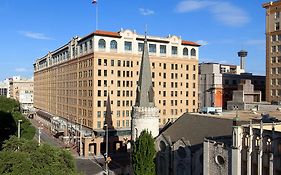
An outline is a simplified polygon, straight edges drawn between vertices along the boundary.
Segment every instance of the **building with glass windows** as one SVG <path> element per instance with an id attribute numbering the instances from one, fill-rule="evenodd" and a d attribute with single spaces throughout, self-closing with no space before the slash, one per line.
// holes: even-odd
<path id="1" fill-rule="evenodd" d="M 84 37 L 75 37 L 66 44 L 36 60 L 34 64 L 34 106 L 38 110 L 38 114 L 51 121 L 54 116 L 61 122 L 61 127 L 76 129 L 78 124 L 82 121 L 84 135 L 97 138 L 97 135 L 103 136 L 104 132 L 103 128 L 105 119 L 107 95 L 110 94 L 113 125 L 117 132 L 120 139 L 111 144 L 110 150 L 115 151 L 124 147 L 124 140 L 130 140 L 130 135 L 132 106 L 135 104 L 137 83 L 139 76 L 140 65 L 144 44 L 144 35 L 137 34 L 136 31 L 126 30 L 121 29 L 119 32 L 111 32 L 98 30 Z M 184 40 L 179 37 L 170 35 L 167 37 L 147 36 L 148 47 L 155 100 L 155 104 L 159 110 L 159 122 L 160 126 L 164 126 L 168 121 L 173 121 L 186 112 L 197 112 L 198 106 L 198 65 L 199 45 L 194 42 Z M 100 154 L 104 148 L 103 140 L 93 139 L 91 138 L 89 142 L 83 139 L 84 151 L 84 155 L 88 155 L 88 153 Z"/>

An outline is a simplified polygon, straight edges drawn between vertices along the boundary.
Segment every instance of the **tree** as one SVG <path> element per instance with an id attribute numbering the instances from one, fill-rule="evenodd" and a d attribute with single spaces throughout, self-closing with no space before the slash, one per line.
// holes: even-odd
<path id="1" fill-rule="evenodd" d="M 140 136 L 136 140 L 133 147 L 133 153 L 132 158 L 133 170 L 135 175 L 154 175 L 155 173 L 155 164 L 154 160 L 155 158 L 156 152 L 154 144 L 154 140 L 151 134 L 146 130 L 145 130 L 141 132 Z"/>
<path id="2" fill-rule="evenodd" d="M 21 125 L 21 137 L 28 139 L 33 139 L 36 131 L 34 127 L 31 124 L 20 112 L 20 106 L 19 102 L 13 99 L 7 98 L 3 96 L 0 96 L 0 151 L 2 146 L 2 145 L 5 140 L 9 139 L 10 136 L 18 134 L 17 133 L 17 124 L 18 120 L 22 120 Z"/>
<path id="3" fill-rule="evenodd" d="M 78 174 L 76 170 L 75 163 L 74 159 L 69 151 L 58 148 L 45 144 L 38 146 L 38 143 L 33 140 L 27 140 L 23 138 L 19 139 L 13 135 L 9 140 L 5 141 L 4 146 L 3 144 L 3 149 L 0 153 L 0 174 L 11 175 L 25 174 L 40 175 L 60 175 L 64 174 L 71 175 L 76 175 Z"/>

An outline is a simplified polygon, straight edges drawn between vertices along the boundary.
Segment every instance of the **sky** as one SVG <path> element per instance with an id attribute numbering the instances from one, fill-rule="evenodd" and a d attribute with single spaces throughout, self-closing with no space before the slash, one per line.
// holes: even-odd
<path id="1" fill-rule="evenodd" d="M 237 53 L 240 49 L 245 49 L 249 52 L 246 61 L 246 71 L 261 75 L 265 75 L 265 11 L 262 7 L 263 3 L 268 2 L 263 0 L 132 0 L 98 0 L 98 30 L 119 31 L 121 28 L 135 30 L 142 35 L 147 24 L 148 35 L 167 37 L 169 34 L 180 36 L 185 40 L 195 41 L 202 45 L 199 52 L 199 62 L 217 62 L 225 64 L 239 64 L 239 59 Z M 91 3 L 91 0 L 0 0 L 0 82 L 6 78 L 18 75 L 25 77 L 29 77 L 33 76 L 33 64 L 35 60 L 45 55 L 49 52 L 65 44 L 74 36 L 84 36 L 96 30 L 96 6 Z"/>

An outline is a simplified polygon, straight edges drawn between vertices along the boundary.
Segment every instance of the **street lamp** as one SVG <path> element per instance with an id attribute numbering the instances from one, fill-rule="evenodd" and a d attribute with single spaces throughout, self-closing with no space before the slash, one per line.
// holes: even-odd
<path id="1" fill-rule="evenodd" d="M 84 155 L 83 154 L 82 151 L 83 153 L 82 144 L 82 118 L 80 118 L 80 137 L 79 142 L 80 152 L 80 156 Z"/>
<path id="2" fill-rule="evenodd" d="M 106 175 L 108 175 L 108 124 L 104 124 L 104 125 L 106 128 L 106 146 L 105 161 L 105 165 Z"/>
<path id="3" fill-rule="evenodd" d="M 43 123 L 40 128 L 39 126 L 38 129 L 38 144 L 40 147 L 41 141 L 41 129 L 43 129 Z"/>
<path id="4" fill-rule="evenodd" d="M 20 138 L 20 124 L 22 121 L 23 120 L 18 120 L 18 138 Z"/>

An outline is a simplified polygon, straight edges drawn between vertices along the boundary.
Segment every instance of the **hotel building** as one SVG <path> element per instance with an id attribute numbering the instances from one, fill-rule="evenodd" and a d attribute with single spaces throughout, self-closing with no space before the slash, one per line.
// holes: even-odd
<path id="1" fill-rule="evenodd" d="M 276 2 L 271 2 L 263 4 L 263 8 L 267 9 L 266 10 L 266 100 L 270 102 L 274 101 L 276 102 L 280 102 L 281 98 L 281 43 L 281 30 L 280 26 L 281 20 L 280 16 L 281 6 L 281 1 L 274 1 Z"/>
<path id="2" fill-rule="evenodd" d="M 142 55 L 144 43 L 144 35 L 139 35 L 134 31 L 121 29 L 119 32 L 111 32 L 98 30 L 82 38 L 76 37 L 63 46 L 36 60 L 34 64 L 34 105 L 41 115 L 49 117 L 57 117 L 66 120 L 71 123 L 79 123 L 82 118 L 83 129 L 88 130 L 84 133 L 94 131 L 95 136 L 102 130 L 105 119 L 106 109 L 106 102 L 108 94 L 110 94 L 113 126 L 117 130 L 124 130 L 127 135 L 130 135 L 132 106 L 135 105 L 137 82 L 139 77 L 140 63 Z M 190 41 L 183 40 L 179 37 L 170 35 L 167 37 L 147 36 L 148 46 L 155 100 L 155 104 L 159 110 L 159 124 L 163 126 L 169 121 L 173 121 L 186 112 L 197 112 L 198 108 L 198 65 L 199 45 Z M 100 144 L 96 142 L 94 139 L 95 144 Z M 99 153 L 98 149 L 95 153 Z"/>

